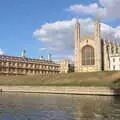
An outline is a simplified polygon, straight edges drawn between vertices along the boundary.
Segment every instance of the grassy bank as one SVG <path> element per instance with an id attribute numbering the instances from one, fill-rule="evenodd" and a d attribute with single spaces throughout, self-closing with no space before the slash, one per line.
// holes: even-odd
<path id="1" fill-rule="evenodd" d="M 16 85 L 21 86 L 25 85 L 34 86 L 120 86 L 120 72 L 95 72 L 91 73 L 72 73 L 66 74 L 52 75 L 48 75 L 44 76 L 40 75 L 26 76 L 0 76 L 0 85 Z"/>

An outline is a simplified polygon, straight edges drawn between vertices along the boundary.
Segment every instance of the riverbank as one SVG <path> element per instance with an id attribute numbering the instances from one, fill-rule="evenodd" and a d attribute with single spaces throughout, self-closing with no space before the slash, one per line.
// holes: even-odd
<path id="1" fill-rule="evenodd" d="M 120 72 L 94 72 L 92 73 L 71 73 L 67 74 L 51 75 L 41 76 L 43 75 L 21 76 L 0 76 L 0 90 L 4 92 L 15 92 L 40 93 L 60 94 L 70 94 L 89 95 L 120 95 Z"/>
<path id="2" fill-rule="evenodd" d="M 0 86 L 1 93 L 2 92 L 17 92 L 32 93 L 42 93 L 57 94 L 68 94 L 83 95 L 120 95 L 120 88 L 116 87 L 118 88 L 102 87 L 63 87 L 47 86 Z"/>
<path id="3" fill-rule="evenodd" d="M 109 87 L 113 87 L 120 86 L 120 72 L 92 72 L 90 73 L 70 73 L 66 74 L 42 75 L 35 75 L 17 76 L 0 76 L 0 86 L 86 86 L 88 87 L 93 86 Z"/>

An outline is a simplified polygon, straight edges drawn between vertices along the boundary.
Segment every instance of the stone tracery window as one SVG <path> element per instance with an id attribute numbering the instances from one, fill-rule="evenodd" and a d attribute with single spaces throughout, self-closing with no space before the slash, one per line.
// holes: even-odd
<path id="1" fill-rule="evenodd" d="M 82 50 L 82 65 L 94 65 L 95 63 L 95 57 L 94 48 L 92 46 L 88 45 L 87 45 L 83 47 Z"/>

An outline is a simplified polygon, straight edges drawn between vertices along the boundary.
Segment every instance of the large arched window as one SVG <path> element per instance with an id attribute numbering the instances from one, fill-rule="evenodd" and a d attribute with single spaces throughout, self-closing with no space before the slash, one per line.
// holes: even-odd
<path id="1" fill-rule="evenodd" d="M 94 65 L 95 64 L 95 60 L 94 49 L 92 46 L 87 45 L 83 47 L 82 50 L 82 65 Z"/>

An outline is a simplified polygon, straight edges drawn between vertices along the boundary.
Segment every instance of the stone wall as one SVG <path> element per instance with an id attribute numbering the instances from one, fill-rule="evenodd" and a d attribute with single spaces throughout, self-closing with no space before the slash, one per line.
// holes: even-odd
<path id="1" fill-rule="evenodd" d="M 43 93 L 58 94 L 71 94 L 86 95 L 120 95 L 120 88 L 116 88 L 102 87 L 60 87 L 48 86 L 50 87 L 46 86 L 0 86 L 0 89 L 4 92 L 28 92 L 37 93 L 35 92 L 39 93 Z"/>

